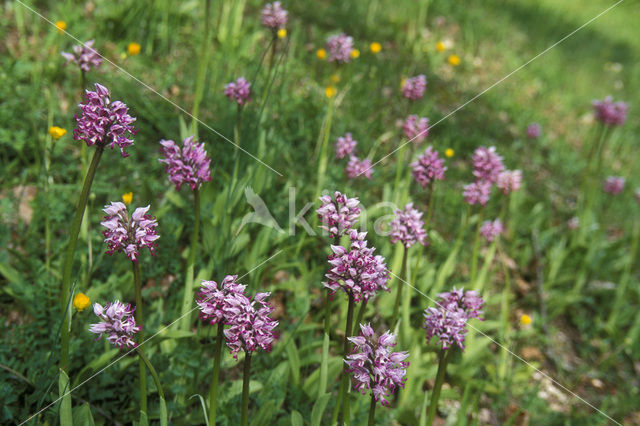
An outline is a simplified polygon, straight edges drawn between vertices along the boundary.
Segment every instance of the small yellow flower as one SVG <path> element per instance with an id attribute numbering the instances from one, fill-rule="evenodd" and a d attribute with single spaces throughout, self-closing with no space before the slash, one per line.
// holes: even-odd
<path id="1" fill-rule="evenodd" d="M 129 204 L 132 202 L 133 194 L 132 192 L 127 192 L 129 193 L 125 193 L 122 195 L 122 199 L 125 204 Z"/>
<path id="2" fill-rule="evenodd" d="M 359 57 L 360 55 L 360 51 L 357 49 L 352 49 L 350 53 L 350 56 L 355 59 Z"/>
<path id="3" fill-rule="evenodd" d="M 337 74 L 332 74 L 330 77 L 331 82 L 334 83 L 338 83 L 340 80 L 340 76 Z"/>
<path id="4" fill-rule="evenodd" d="M 122 52 L 120 56 L 122 60 L 124 60 L 129 56 L 124 52 Z"/>
<path id="5" fill-rule="evenodd" d="M 88 307 L 90 306 L 90 298 L 84 294 L 83 293 L 79 293 L 74 296 L 73 303 L 74 308 L 80 312 L 84 310 Z"/>
<path id="6" fill-rule="evenodd" d="M 52 137 L 54 141 L 59 139 L 67 133 L 68 132 L 64 129 L 56 126 L 53 126 L 49 128 L 49 133 L 51 137 Z"/>
<path id="7" fill-rule="evenodd" d="M 325 88 L 325 93 L 328 98 L 333 98 L 337 93 L 337 89 L 333 86 L 329 86 Z"/>
<path id="8" fill-rule="evenodd" d="M 67 26 L 65 21 L 57 21 L 55 25 L 58 30 L 59 33 L 63 33 L 65 29 L 66 31 Z"/>
<path id="9" fill-rule="evenodd" d="M 440 41 L 439 40 L 436 44 L 436 49 L 438 52 L 442 52 L 442 51 L 446 50 L 446 46 L 444 42 Z"/>
<path id="10" fill-rule="evenodd" d="M 325 49 L 321 48 L 316 51 L 316 55 L 318 59 L 322 60 L 326 59 L 327 53 Z"/>
<path id="11" fill-rule="evenodd" d="M 522 314 L 520 320 L 523 325 L 527 325 L 531 324 L 532 320 L 532 319 L 529 315 L 525 314 Z"/>
<path id="12" fill-rule="evenodd" d="M 129 44 L 127 48 L 127 52 L 129 56 L 134 56 L 139 54 L 141 50 L 141 46 L 137 43 L 135 42 L 133 42 Z"/>
<path id="13" fill-rule="evenodd" d="M 400 82 L 400 87 L 401 89 L 404 88 L 404 87 L 406 83 L 406 79 L 407 81 L 406 77 L 402 77 L 401 81 Z"/>
<path id="14" fill-rule="evenodd" d="M 287 30 L 284 28 L 282 28 L 277 31 L 277 37 L 281 39 L 285 38 L 287 35 Z"/>
<path id="15" fill-rule="evenodd" d="M 374 54 L 376 54 L 380 52 L 382 48 L 381 44 L 377 42 L 372 42 L 370 45 L 370 51 Z"/>
<path id="16" fill-rule="evenodd" d="M 453 157 L 455 153 L 453 149 L 449 148 L 445 150 L 445 155 L 448 159 L 449 158 Z"/>
<path id="17" fill-rule="evenodd" d="M 454 54 L 453 54 L 448 57 L 448 61 L 451 66 L 457 66 L 459 65 L 461 61 L 460 57 Z"/>

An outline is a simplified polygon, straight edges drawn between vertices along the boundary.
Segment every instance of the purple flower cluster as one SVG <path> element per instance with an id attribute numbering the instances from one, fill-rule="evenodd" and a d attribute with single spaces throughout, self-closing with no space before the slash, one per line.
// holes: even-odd
<path id="1" fill-rule="evenodd" d="M 200 311 L 200 318 L 212 324 L 222 323 L 225 324 L 230 324 L 230 317 L 229 312 L 232 306 L 236 306 L 238 301 L 243 302 L 246 297 L 244 293 L 246 286 L 237 282 L 237 275 L 227 275 L 223 280 L 220 286 L 214 281 L 209 281 L 203 280 L 201 284 L 201 290 L 196 297 L 196 303 Z M 235 300 L 235 302 L 230 301 Z"/>
<path id="2" fill-rule="evenodd" d="M 348 63 L 352 59 L 351 54 L 353 47 L 353 38 L 343 33 L 339 35 L 333 36 L 328 39 L 326 45 L 328 56 L 328 62 Z"/>
<path id="3" fill-rule="evenodd" d="M 411 163 L 410 166 L 412 169 L 412 174 L 415 180 L 424 188 L 431 182 L 435 180 L 443 180 L 447 169 L 444 165 L 443 159 L 439 158 L 437 151 L 432 149 L 429 145 L 421 156 L 418 157 L 417 161 Z"/>
<path id="4" fill-rule="evenodd" d="M 354 179 L 361 176 L 371 179 L 373 171 L 371 160 L 367 158 L 360 160 L 357 156 L 351 155 L 348 163 L 345 169 L 346 174 L 350 179 Z"/>
<path id="5" fill-rule="evenodd" d="M 285 27 L 288 19 L 288 12 L 282 8 L 280 0 L 275 2 L 266 4 L 262 11 L 261 15 L 261 19 L 262 25 L 273 30 L 277 30 L 281 28 Z"/>
<path id="6" fill-rule="evenodd" d="M 612 195 L 616 195 L 622 192 L 624 188 L 625 184 L 625 177 L 610 176 L 606 178 L 603 186 L 603 190 L 607 193 Z"/>
<path id="7" fill-rule="evenodd" d="M 473 173 L 477 180 L 488 182 L 492 184 L 496 182 L 499 175 L 504 169 L 501 155 L 500 157 L 496 152 L 496 148 L 492 146 L 488 148 L 484 147 L 480 147 L 476 149 L 472 157 L 472 160 L 474 169 Z"/>
<path id="8" fill-rule="evenodd" d="M 417 144 L 421 142 L 428 136 L 429 130 L 429 119 L 425 117 L 419 117 L 416 115 L 409 115 L 405 121 L 402 126 L 404 135 L 407 139 L 407 140 Z"/>
<path id="9" fill-rule="evenodd" d="M 331 238 L 343 235 L 354 226 L 360 215 L 359 200 L 356 198 L 348 198 L 346 194 L 335 191 L 334 196 L 326 195 L 319 197 L 322 203 L 321 207 L 316 210 L 318 217 L 323 224 L 320 228 L 329 232 Z"/>
<path id="10" fill-rule="evenodd" d="M 251 87 L 251 83 L 247 81 L 244 77 L 240 77 L 234 82 L 228 83 L 225 87 L 224 94 L 228 97 L 231 102 L 235 101 L 238 105 L 242 105 L 246 104 L 249 100 L 251 92 L 250 85 Z"/>
<path id="11" fill-rule="evenodd" d="M 107 335 L 107 340 L 112 344 L 118 347 L 134 347 L 138 345 L 131 339 L 140 329 L 133 316 L 135 308 L 128 304 L 126 305 L 117 300 L 115 302 L 109 303 L 104 307 L 97 303 L 94 304 L 94 312 L 102 321 L 90 326 L 89 331 L 98 335 L 97 341 L 103 334 Z"/>
<path id="12" fill-rule="evenodd" d="M 520 170 L 516 170 L 512 171 L 507 170 L 500 173 L 497 178 L 496 185 L 507 196 L 510 192 L 514 192 L 520 189 L 522 181 L 522 174 Z"/>
<path id="13" fill-rule="evenodd" d="M 341 290 L 353 297 L 356 302 L 370 299 L 380 290 L 389 291 L 387 284 L 389 274 L 383 256 L 374 255 L 375 247 L 367 248 L 366 232 L 359 233 L 355 230 L 351 230 L 350 235 L 351 244 L 349 250 L 341 246 L 331 246 L 333 253 L 329 257 L 330 269 L 325 276 L 328 281 L 322 284 L 333 292 Z"/>
<path id="14" fill-rule="evenodd" d="M 252 302 L 245 296 L 238 296 L 226 299 L 230 306 L 224 311 L 228 316 L 229 329 L 224 330 L 225 340 L 234 357 L 237 358 L 237 353 L 241 350 L 245 352 L 252 352 L 260 348 L 269 352 L 275 339 L 274 330 L 279 323 L 269 317 L 274 309 L 265 299 L 271 294 L 267 292 L 265 293 L 257 293 Z"/>
<path id="15" fill-rule="evenodd" d="M 355 388 L 364 394 L 370 388 L 375 400 L 384 405 L 390 404 L 387 398 L 394 393 L 397 387 L 404 387 L 406 369 L 410 364 L 404 360 L 409 356 L 408 352 L 394 352 L 390 349 L 395 346 L 396 336 L 388 331 L 376 339 L 373 330 L 369 324 L 364 325 L 360 324 L 361 332 L 359 336 L 348 337 L 349 341 L 354 344 L 354 348 L 344 361 L 347 366 L 347 372 L 352 373 L 356 383 Z"/>
<path id="16" fill-rule="evenodd" d="M 74 116 L 77 122 L 77 128 L 73 131 L 74 139 L 83 141 L 89 146 L 96 144 L 100 146 L 110 145 L 112 150 L 116 144 L 120 149 L 123 157 L 129 156 L 123 149 L 134 144 L 133 140 L 128 137 L 137 133 L 132 124 L 136 119 L 128 115 L 128 107 L 122 102 L 118 101 L 110 102 L 108 89 L 95 82 L 96 91 L 86 91 L 87 103 L 78 105 L 82 114 Z"/>
<path id="17" fill-rule="evenodd" d="M 172 140 L 161 140 L 162 151 L 165 158 L 158 160 L 162 163 L 166 164 L 165 169 L 169 176 L 169 180 L 177 187 L 178 191 L 184 183 L 188 185 L 194 190 L 200 187 L 204 181 L 211 181 L 210 164 L 210 159 L 207 155 L 204 143 L 198 144 L 193 137 L 189 137 L 184 140 L 182 149 Z"/>
<path id="18" fill-rule="evenodd" d="M 527 137 L 531 139 L 538 139 L 541 135 L 541 128 L 540 124 L 536 123 L 531 123 L 527 128 Z"/>
<path id="19" fill-rule="evenodd" d="M 159 237 L 156 232 L 157 222 L 152 216 L 147 214 L 149 206 L 136 208 L 130 219 L 125 204 L 121 202 L 111 202 L 111 205 L 107 205 L 103 210 L 107 215 L 101 224 L 106 228 L 103 234 L 108 247 L 107 253 L 111 255 L 115 252 L 120 251 L 124 252 L 133 261 L 137 261 L 140 249 L 147 247 L 153 256 L 155 248 L 155 242 Z"/>
<path id="20" fill-rule="evenodd" d="M 413 208 L 413 203 L 408 203 L 403 210 L 397 209 L 395 212 L 395 217 L 391 222 L 391 243 L 396 244 L 399 240 L 407 249 L 417 242 L 423 245 L 427 243 L 427 234 L 423 228 L 424 223 L 421 219 L 423 213 Z"/>
<path id="21" fill-rule="evenodd" d="M 418 100 L 422 98 L 426 89 L 427 82 L 425 75 L 419 75 L 414 77 L 413 77 L 406 80 L 402 88 L 403 97 L 413 101 Z"/>
<path id="22" fill-rule="evenodd" d="M 484 221 L 480 229 L 480 233 L 487 241 L 491 242 L 495 240 L 499 235 L 503 233 L 504 229 L 502 222 L 498 219 L 492 221 Z"/>
<path id="23" fill-rule="evenodd" d="M 344 158 L 352 153 L 357 145 L 357 141 L 353 139 L 352 134 L 347 132 L 345 135 L 337 139 L 334 145 L 336 152 L 336 158 L 340 159 Z"/>
<path id="24" fill-rule="evenodd" d="M 617 101 L 619 102 L 614 102 L 611 96 L 607 96 L 604 100 L 598 101 L 598 100 L 591 102 L 594 108 L 595 118 L 603 124 L 612 126 L 617 125 L 619 126 L 624 124 L 626 120 L 628 110 L 628 106 L 625 102 Z"/>
<path id="25" fill-rule="evenodd" d="M 426 329 L 427 343 L 436 336 L 444 351 L 448 349 L 455 344 L 464 350 L 464 342 L 467 331 L 466 326 L 469 319 L 476 318 L 481 320 L 483 301 L 475 291 L 471 291 L 463 292 L 463 289 L 458 290 L 454 288 L 453 291 L 439 294 L 440 301 L 436 308 L 432 307 L 425 309 L 425 321 L 422 327 Z"/>
<path id="26" fill-rule="evenodd" d="M 97 68 L 101 66 L 103 60 L 95 48 L 93 48 L 94 40 L 89 40 L 83 44 L 73 46 L 73 53 L 61 52 L 61 55 L 66 59 L 67 63 L 73 62 L 79 66 L 82 71 L 88 72 L 93 68 Z"/>
<path id="27" fill-rule="evenodd" d="M 484 206 L 488 203 L 491 191 L 491 183 L 484 181 L 478 181 L 464 186 L 463 195 L 465 202 L 471 205 L 479 204 Z"/>

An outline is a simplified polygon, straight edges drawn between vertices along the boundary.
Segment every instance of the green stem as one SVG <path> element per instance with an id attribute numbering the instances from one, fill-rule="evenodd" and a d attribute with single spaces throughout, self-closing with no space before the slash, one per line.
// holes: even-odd
<path id="1" fill-rule="evenodd" d="M 321 364 L 320 367 L 320 379 L 318 393 L 318 398 L 325 394 L 327 388 L 328 374 L 328 364 L 330 340 L 330 318 L 331 314 L 330 299 L 330 290 L 325 288 L 326 292 L 325 308 L 324 329 Z"/>
<path id="2" fill-rule="evenodd" d="M 189 254 L 187 260 L 187 270 L 181 315 L 180 329 L 185 330 L 189 329 L 191 322 L 191 312 L 193 301 L 193 288 L 195 261 L 199 236 L 200 218 L 200 197 L 199 190 L 197 187 L 194 191 L 194 225 Z"/>
<path id="3" fill-rule="evenodd" d="M 241 135 L 242 113 L 242 105 L 238 104 L 237 109 L 236 125 L 235 132 L 235 154 L 237 157 L 237 153 L 239 148 L 241 144 Z"/>
<path id="4" fill-rule="evenodd" d="M 478 221 L 475 236 L 474 246 L 472 254 L 472 262 L 470 276 L 470 283 L 473 288 L 473 284 L 474 286 L 477 271 L 478 261 L 478 254 L 480 238 L 480 230 L 482 226 L 482 221 L 484 210 L 482 207 L 478 215 Z"/>
<path id="5" fill-rule="evenodd" d="M 218 330 L 216 340 L 214 358 L 213 374 L 209 394 L 209 401 L 210 405 L 209 410 L 209 424 L 213 426 L 216 421 L 217 397 L 217 390 L 221 360 L 222 348 L 222 344 L 224 340 L 224 326 L 222 322 L 218 322 Z"/>
<path id="6" fill-rule="evenodd" d="M 369 412 L 368 425 L 370 426 L 374 426 L 375 424 L 375 414 L 376 402 L 373 392 L 371 395 L 371 399 Z"/>
<path id="7" fill-rule="evenodd" d="M 504 345 L 508 347 L 509 327 L 509 304 L 511 284 L 510 275 L 506 263 L 505 257 L 499 241 L 497 243 L 497 249 L 500 257 L 505 283 L 505 287 L 502 292 L 501 309 L 502 333 L 502 338 Z M 507 377 L 507 372 L 509 357 L 507 350 L 503 348 L 501 355 L 501 360 L 499 372 L 500 382 L 507 390 L 508 387 L 505 381 Z"/>
<path id="8" fill-rule="evenodd" d="M 139 345 L 136 350 L 140 359 L 150 372 L 159 394 L 160 400 L 160 422 L 161 426 L 166 426 L 168 422 L 167 420 L 167 416 L 165 398 L 162 385 L 160 381 L 159 377 L 156 371 L 148 359 L 143 352 Z"/>
<path id="9" fill-rule="evenodd" d="M 143 309 L 142 294 L 140 272 L 140 267 L 138 261 L 133 261 L 132 265 L 134 280 L 136 305 L 135 316 L 136 323 L 140 328 L 137 338 L 142 342 L 144 341 L 144 328 Z M 147 411 L 147 397 L 146 374 L 145 365 L 147 362 L 143 359 L 144 355 L 141 347 L 137 347 L 137 351 L 140 355 L 139 366 L 139 381 L 140 389 L 141 409 L 146 415 Z"/>
<path id="10" fill-rule="evenodd" d="M 404 170 L 405 158 L 405 152 L 407 144 L 406 142 L 402 142 L 402 144 L 397 154 L 396 175 L 395 177 L 394 188 L 396 191 L 396 197 L 395 201 L 397 205 L 400 201 L 400 195 L 402 191 L 400 189 L 400 183 L 402 176 L 402 171 Z"/>
<path id="11" fill-rule="evenodd" d="M 441 349 L 439 353 L 439 363 L 435 382 L 429 407 L 427 413 L 427 425 L 430 426 L 433 424 L 437 410 L 437 405 L 439 400 L 440 394 L 441 389 L 443 384 L 445 375 L 447 363 L 448 363 L 449 353 L 452 349 L 451 348 L 447 350 Z"/>
<path id="12" fill-rule="evenodd" d="M 197 123 L 200 104 L 202 100 L 204 91 L 204 86 L 207 68 L 209 60 L 209 45 L 211 0 L 205 0 L 204 25 L 203 36 L 199 58 L 201 58 L 198 69 L 192 114 L 193 118 L 192 125 L 192 132 L 197 135 Z"/>
<path id="13" fill-rule="evenodd" d="M 343 405 L 342 412 L 342 417 L 345 425 L 350 425 L 350 405 L 348 388 L 349 380 L 349 374 L 347 370 L 346 363 L 342 375 L 341 385 L 342 405 Z M 347 315 L 345 333 L 343 347 L 343 359 L 346 359 L 348 352 L 348 336 L 349 338 L 352 330 L 353 315 L 355 304 L 353 295 L 349 294 L 349 298 Z M 342 424 L 339 418 L 338 424 Z"/>
<path id="14" fill-rule="evenodd" d="M 435 197 L 434 195 L 436 187 L 436 182 L 434 181 L 430 189 L 428 200 L 428 207 L 426 220 L 424 226 L 428 233 L 429 226 L 432 216 L 433 210 L 434 212 Z"/>
<path id="15" fill-rule="evenodd" d="M 404 285 L 404 281 L 406 272 L 407 262 L 407 253 L 408 251 L 406 247 L 403 247 L 402 269 L 401 270 L 400 276 L 397 280 L 398 284 L 397 296 L 394 304 L 394 308 L 392 318 L 392 325 L 391 330 L 394 330 L 398 322 L 398 315 L 400 302 L 402 298 L 402 293 Z"/>
<path id="16" fill-rule="evenodd" d="M 354 329 L 352 334 L 353 336 L 356 332 L 357 328 L 362 322 L 364 315 L 366 311 L 368 300 L 364 300 L 362 304 L 358 314 L 357 319 L 354 325 Z"/>
<path id="17" fill-rule="evenodd" d="M 248 412 L 249 396 L 250 374 L 251 352 L 245 352 L 245 357 L 243 373 L 243 379 L 242 402 L 241 426 L 246 426 L 248 421 Z"/>
<path id="18" fill-rule="evenodd" d="M 60 298 L 60 306 L 63 317 L 63 321 L 61 333 L 61 347 L 60 368 L 66 372 L 68 371 L 69 359 L 69 340 L 71 319 L 70 286 L 74 252 L 77 244 L 78 236 L 84 212 L 89 196 L 91 186 L 101 157 L 104 149 L 104 146 L 96 146 L 92 160 L 86 175 L 80 197 L 77 204 L 74 218 L 69 229 L 69 240 L 65 257 L 65 261 L 63 269 L 63 275 Z"/>

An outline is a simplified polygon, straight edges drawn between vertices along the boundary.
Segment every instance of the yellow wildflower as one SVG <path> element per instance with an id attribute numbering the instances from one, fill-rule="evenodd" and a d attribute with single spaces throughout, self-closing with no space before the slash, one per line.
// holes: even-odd
<path id="1" fill-rule="evenodd" d="M 318 59 L 322 60 L 326 59 L 327 53 L 325 49 L 321 48 L 316 51 L 316 55 Z"/>
<path id="2" fill-rule="evenodd" d="M 448 158 L 450 158 L 454 156 L 454 150 L 450 148 L 449 148 L 445 150 L 445 156 Z"/>
<path id="3" fill-rule="evenodd" d="M 66 31 L 67 26 L 65 21 L 57 21 L 55 25 L 58 30 L 59 33 L 63 33 L 65 29 Z"/>
<path id="4" fill-rule="evenodd" d="M 68 132 L 64 129 L 56 126 L 53 126 L 49 128 L 49 133 L 51 137 L 52 137 L 54 141 L 59 139 L 67 133 Z"/>
<path id="5" fill-rule="evenodd" d="M 129 56 L 124 52 L 122 52 L 120 56 L 122 60 L 124 60 Z"/>
<path id="6" fill-rule="evenodd" d="M 73 300 L 73 304 L 74 308 L 80 312 L 84 310 L 88 307 L 90 306 L 90 298 L 84 294 L 83 293 L 79 293 L 74 296 Z"/>
<path id="7" fill-rule="evenodd" d="M 330 77 L 331 82 L 334 83 L 338 83 L 340 80 L 340 76 L 337 74 L 332 74 Z"/>
<path id="8" fill-rule="evenodd" d="M 407 81 L 406 77 L 402 77 L 400 84 L 400 88 L 403 89 L 406 83 L 406 79 Z"/>
<path id="9" fill-rule="evenodd" d="M 284 28 L 282 28 L 277 31 L 277 37 L 281 39 L 285 38 L 287 35 L 287 30 Z"/>
<path id="10" fill-rule="evenodd" d="M 436 49 L 438 52 L 442 52 L 442 51 L 446 50 L 446 46 L 444 42 L 440 41 L 439 40 L 436 44 Z"/>
<path id="11" fill-rule="evenodd" d="M 451 66 L 457 66 L 459 65 L 461 61 L 460 57 L 454 54 L 453 54 L 448 57 L 448 61 Z"/>
<path id="12" fill-rule="evenodd" d="M 129 193 L 125 193 L 122 195 L 122 199 L 125 204 L 130 204 L 132 201 L 133 193 L 131 192 L 127 192 Z"/>
<path id="13" fill-rule="evenodd" d="M 325 88 L 325 93 L 328 98 L 333 98 L 337 93 L 337 89 L 333 86 L 329 86 Z"/>
<path id="14" fill-rule="evenodd" d="M 520 319 L 520 320 L 523 325 L 530 325 L 532 321 L 532 318 L 528 315 L 523 313 Z"/>
<path id="15" fill-rule="evenodd" d="M 129 44 L 127 48 L 127 52 L 129 56 L 134 56 L 139 54 L 141 50 L 141 46 L 137 43 L 135 42 L 133 42 Z"/>
<path id="16" fill-rule="evenodd" d="M 359 57 L 360 55 L 360 51 L 357 49 L 352 49 L 350 53 L 350 56 L 355 59 Z"/>
<path id="17" fill-rule="evenodd" d="M 370 51 L 374 54 L 376 54 L 380 52 L 382 48 L 381 44 L 377 42 L 372 42 L 370 45 Z"/>

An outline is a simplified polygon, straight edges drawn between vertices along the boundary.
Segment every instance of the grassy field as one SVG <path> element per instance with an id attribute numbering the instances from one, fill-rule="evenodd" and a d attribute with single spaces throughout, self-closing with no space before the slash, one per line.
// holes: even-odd
<path id="1" fill-rule="evenodd" d="M 287 1 L 286 34 L 279 35 L 261 25 L 262 2 L 252 0 L 118 1 L 4 1 L 0 26 L 0 320 L 0 402 L 1 424 L 129 424 L 134 423 L 211 424 L 210 401 L 217 401 L 216 423 L 232 425 L 242 423 L 244 351 L 235 358 L 226 347 L 216 359 L 217 328 L 195 317 L 193 297 L 202 280 L 221 282 L 226 275 L 238 275 L 249 295 L 267 291 L 277 325 L 272 351 L 257 350 L 251 358 L 248 423 L 288 425 L 349 423 L 366 424 L 370 411 L 370 394 L 350 389 L 350 416 L 342 414 L 343 341 L 348 330 L 348 297 L 340 291 L 330 298 L 324 285 L 332 244 L 348 247 L 350 237 L 332 238 L 320 231 L 319 195 L 338 191 L 359 199 L 362 210 L 357 229 L 367 230 L 368 245 L 387 260 L 389 292 L 382 292 L 353 315 L 380 334 L 387 330 L 397 334 L 395 350 L 409 352 L 406 383 L 375 411 L 375 424 L 427 425 L 432 406 L 436 424 L 640 424 L 640 272 L 637 246 L 640 238 L 638 150 L 640 77 L 640 3 L 632 1 L 502 0 L 455 2 L 441 0 Z M 94 90 L 96 82 L 108 88 L 112 98 L 128 105 L 137 133 L 125 159 L 115 150 L 105 149 L 90 191 L 75 251 L 71 251 L 69 290 L 62 284 L 76 206 L 95 149 L 72 136 L 84 90 Z M 144 350 L 164 389 L 165 415 L 154 376 L 147 374 L 148 409 L 142 409 L 136 353 L 115 347 L 87 330 L 98 321 L 91 308 L 71 310 L 69 327 L 64 310 L 79 292 L 102 306 L 117 299 L 144 307 Z M 138 262 L 129 262 L 123 253 L 106 254 L 102 207 L 130 192 L 129 209 L 148 205 L 159 226 L 155 256 L 142 251 Z M 444 349 L 423 330 L 424 309 L 438 305 L 438 294 L 455 288 L 476 289 L 485 301 L 483 320 L 470 319 L 464 349 Z M 522 188 L 505 196 L 495 188 L 486 207 L 467 205 L 461 191 L 474 180 L 472 154 L 481 147 L 495 146 L 508 170 L 522 170 Z M 188 135 L 205 144 L 212 179 L 195 191 L 170 184 L 159 140 L 183 141 Z M 389 240 L 389 221 L 410 201 L 423 215 L 429 243 L 404 250 Z M 447 165 L 446 179 L 424 189 L 413 180 L 409 164 L 431 144 Z M 358 142 L 357 155 L 372 161 L 372 178 L 346 176 L 347 159 L 335 159 L 334 142 L 349 131 Z M 625 125 L 603 127 L 594 116 L 592 102 L 609 95 L 630 105 Z M 103 65 L 84 73 L 60 54 L 92 38 Z M 351 62 L 340 65 L 319 57 L 329 37 L 343 32 L 354 38 Z M 410 113 L 429 118 L 431 128 L 424 142 L 407 144 L 401 125 Z M 241 107 L 225 98 L 225 85 L 241 76 L 251 83 L 251 99 Z M 422 73 L 428 81 L 424 97 L 412 102 L 401 96 L 405 80 Z M 504 223 L 504 233 L 492 243 L 477 237 L 481 223 L 498 218 Z M 626 177 L 625 190 L 614 196 L 600 189 L 608 176 Z M 215 359 L 221 361 L 217 398 L 210 398 Z M 439 359 L 450 353 L 443 381 L 438 379 Z M 527 137 L 528 124 L 541 124 L 540 138 Z M 142 271 L 141 292 L 134 286 L 136 266 Z M 54 125 L 67 131 L 59 140 L 48 130 Z M 592 164 L 600 135 L 606 143 Z M 404 288 L 395 314 L 397 288 Z"/>

